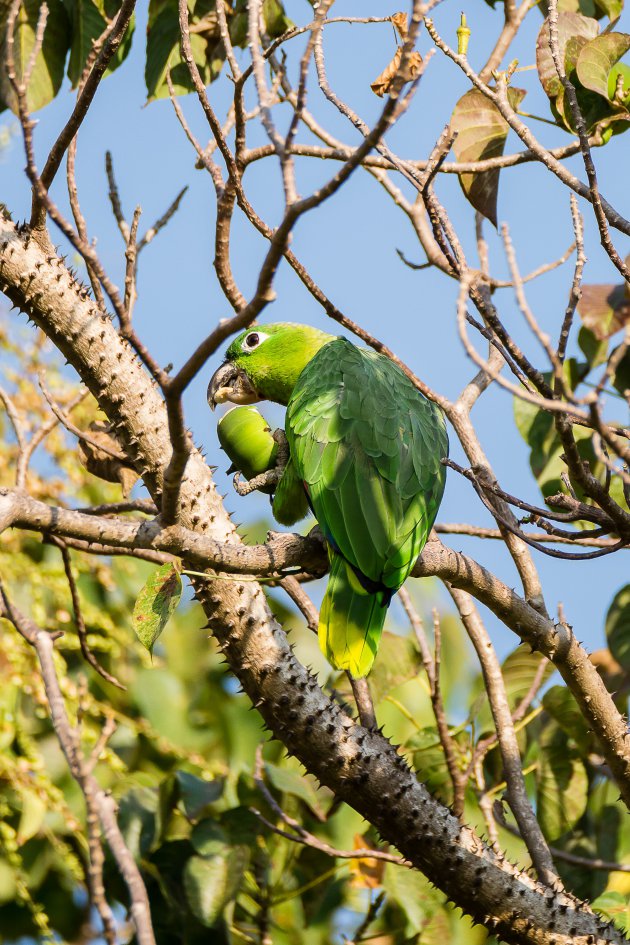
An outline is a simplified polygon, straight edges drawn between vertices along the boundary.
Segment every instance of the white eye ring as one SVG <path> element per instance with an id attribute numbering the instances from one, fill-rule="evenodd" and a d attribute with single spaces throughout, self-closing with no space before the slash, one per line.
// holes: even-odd
<path id="1" fill-rule="evenodd" d="M 269 336 L 268 334 L 259 331 L 253 330 L 245 336 L 241 344 L 241 350 L 244 352 L 252 352 L 262 344 Z"/>

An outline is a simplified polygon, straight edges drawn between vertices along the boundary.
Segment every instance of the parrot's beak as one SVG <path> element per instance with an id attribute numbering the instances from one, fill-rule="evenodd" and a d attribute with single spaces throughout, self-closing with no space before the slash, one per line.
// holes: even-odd
<path id="1" fill-rule="evenodd" d="M 210 380 L 207 393 L 207 399 L 210 407 L 213 411 L 217 405 L 228 401 L 237 404 L 249 404 L 256 403 L 260 398 L 247 377 L 237 366 L 230 362 L 226 362 L 219 367 Z"/>

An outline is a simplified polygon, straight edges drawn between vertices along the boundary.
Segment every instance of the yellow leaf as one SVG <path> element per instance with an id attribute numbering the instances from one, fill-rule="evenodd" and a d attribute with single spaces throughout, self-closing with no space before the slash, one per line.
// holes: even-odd
<path id="1" fill-rule="evenodd" d="M 351 860 L 351 872 L 353 885 L 371 889 L 381 887 L 385 865 L 385 861 L 369 857 Z M 353 846 L 354 850 L 369 848 L 371 849 L 370 845 L 361 834 L 355 834 Z"/>

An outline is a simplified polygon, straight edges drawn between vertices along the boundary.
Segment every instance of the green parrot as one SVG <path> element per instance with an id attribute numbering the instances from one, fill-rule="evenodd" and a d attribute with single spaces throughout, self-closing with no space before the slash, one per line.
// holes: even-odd
<path id="1" fill-rule="evenodd" d="M 225 363 L 214 373 L 208 388 L 208 401 L 212 409 L 219 403 L 251 404 L 266 399 L 286 406 L 285 431 L 289 457 L 282 471 L 276 470 L 273 516 L 282 524 L 292 525 L 312 510 L 327 542 L 330 565 L 329 580 L 320 612 L 319 639 L 323 651 L 334 668 L 348 670 L 355 678 L 367 675 L 374 661 L 390 600 L 410 574 L 433 525 L 444 490 L 445 470 L 441 460 L 449 450 L 443 412 L 419 392 L 401 370 L 385 356 L 304 324 L 278 323 L 247 329 L 228 346 Z"/>

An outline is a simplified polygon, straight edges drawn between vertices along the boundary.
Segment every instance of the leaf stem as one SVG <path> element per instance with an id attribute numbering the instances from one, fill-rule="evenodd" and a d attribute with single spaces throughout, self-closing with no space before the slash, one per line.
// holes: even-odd
<path id="1" fill-rule="evenodd" d="M 525 117 L 530 119 L 539 121 L 550 125 L 555 128 L 561 127 L 554 121 L 550 119 L 530 113 L 527 113 L 517 109 L 517 114 L 522 117 Z"/>

